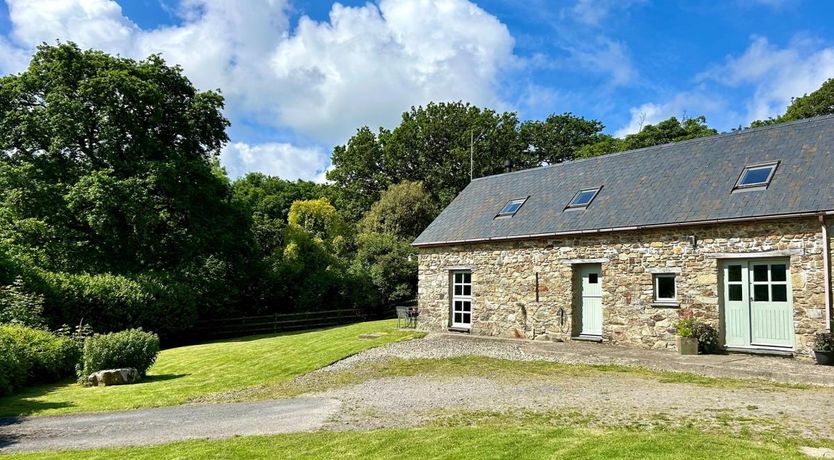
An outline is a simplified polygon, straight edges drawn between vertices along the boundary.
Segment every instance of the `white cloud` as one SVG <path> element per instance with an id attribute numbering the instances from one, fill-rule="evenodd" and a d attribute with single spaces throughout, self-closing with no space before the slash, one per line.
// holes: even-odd
<path id="1" fill-rule="evenodd" d="M 253 145 L 240 142 L 227 144 L 221 153 L 221 160 L 229 175 L 234 178 L 241 176 L 250 171 L 256 170 L 269 175 L 279 176 L 288 179 L 303 179 L 324 182 L 326 170 L 329 164 L 323 151 L 318 148 L 300 148 L 287 143 L 268 143 Z"/>
<path id="2" fill-rule="evenodd" d="M 792 97 L 797 97 L 819 88 L 822 83 L 828 79 L 834 77 L 834 47 L 826 47 L 815 41 L 800 36 L 784 48 L 773 46 L 765 37 L 753 37 L 752 42 L 745 52 L 738 57 L 730 56 L 723 65 L 712 68 L 698 76 L 698 80 L 705 81 L 710 80 L 729 87 L 750 86 L 754 94 L 747 103 L 747 122 L 783 114 Z"/>
<path id="3" fill-rule="evenodd" d="M 610 83 L 615 86 L 619 86 L 629 84 L 636 78 L 638 73 L 634 68 L 627 47 L 623 44 L 604 37 L 598 37 L 593 47 L 579 46 L 566 48 L 571 56 L 571 61 L 577 65 L 591 72 L 609 74 L 611 79 Z"/>
<path id="4" fill-rule="evenodd" d="M 621 137 L 639 132 L 644 126 L 662 121 L 674 116 L 680 120 L 684 118 L 697 116 L 707 113 L 725 110 L 724 103 L 721 99 L 699 91 L 678 93 L 666 102 L 660 103 L 648 102 L 636 107 L 632 107 L 629 111 L 631 116 L 629 122 L 614 133 L 614 137 Z"/>
<path id="5" fill-rule="evenodd" d="M 577 0 L 575 4 L 570 8 L 562 10 L 562 16 L 567 16 L 582 24 L 593 26 L 600 26 L 603 21 L 615 10 L 625 10 L 637 4 L 642 4 L 647 2 L 644 0 Z"/>
<path id="6" fill-rule="evenodd" d="M 28 55 L 39 42 L 76 41 L 82 48 L 96 48 L 138 59 L 158 52 L 170 63 L 180 64 L 198 87 L 205 89 L 221 88 L 227 99 L 227 115 L 234 121 L 243 118 L 284 131 L 288 130 L 324 146 L 344 142 L 359 125 L 391 125 L 412 105 L 460 99 L 483 105 L 504 106 L 498 95 L 497 81 L 503 69 L 513 64 L 513 40 L 504 24 L 467 0 L 384 0 L 355 8 L 334 4 L 328 21 L 317 22 L 305 17 L 290 30 L 287 0 L 250 0 L 244 8 L 237 0 L 181 0 L 175 10 L 182 20 L 181 24 L 145 31 L 125 17 L 119 5 L 113 0 L 7 0 L 10 14 L 12 47 L 0 42 L 0 57 L 17 56 L 15 65 L 0 65 L 3 72 L 22 67 L 19 56 Z M 258 169 L 261 165 L 256 160 L 241 163 Z M 271 169 L 275 164 L 267 157 L 262 166 Z M 249 153 L 267 155 L 266 150 Z"/>
<path id="7" fill-rule="evenodd" d="M 469 2 L 457 0 L 426 1 L 383 0 L 378 7 L 371 4 L 356 8 L 334 5 L 328 23 L 302 19 L 293 35 L 280 43 L 269 63 L 275 79 L 280 86 L 277 96 L 281 103 L 276 106 L 277 117 L 283 122 L 317 138 L 338 141 L 345 139 L 358 125 L 367 124 L 373 127 L 393 124 L 402 111 L 410 106 L 432 101 L 465 100 L 476 104 L 497 105 L 496 80 L 501 69 L 512 61 L 513 41 L 506 27 L 495 18 Z"/>

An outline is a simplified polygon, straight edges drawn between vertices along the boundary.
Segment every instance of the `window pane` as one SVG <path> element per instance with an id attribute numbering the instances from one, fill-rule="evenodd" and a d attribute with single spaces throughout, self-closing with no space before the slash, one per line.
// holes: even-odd
<path id="1" fill-rule="evenodd" d="M 787 286 L 784 284 L 773 284 L 772 287 L 772 301 L 777 302 L 787 302 Z"/>
<path id="2" fill-rule="evenodd" d="M 462 315 L 461 313 L 455 313 L 454 316 L 454 322 L 457 323 L 461 323 Z"/>
<path id="3" fill-rule="evenodd" d="M 519 199 L 510 201 L 503 207 L 499 213 L 499 215 L 511 215 L 517 212 L 519 208 L 523 205 L 527 198 L 523 199 Z"/>
<path id="4" fill-rule="evenodd" d="M 467 312 L 471 311 L 471 303 L 469 302 L 462 302 L 462 311 Z"/>
<path id="5" fill-rule="evenodd" d="M 754 285 L 754 301 L 758 301 L 762 302 L 769 301 L 769 285 Z"/>
<path id="6" fill-rule="evenodd" d="M 590 273 L 588 279 L 588 283 L 591 284 L 597 284 L 598 282 L 598 274 L 596 273 Z"/>
<path id="7" fill-rule="evenodd" d="M 463 288 L 463 293 L 462 295 L 466 296 L 470 296 L 471 294 L 471 285 L 464 285 Z"/>
<path id="8" fill-rule="evenodd" d="M 786 275 L 787 269 L 785 264 L 775 264 L 771 266 L 771 281 L 786 281 Z"/>
<path id="9" fill-rule="evenodd" d="M 470 324 L 471 322 L 471 315 L 467 313 L 466 313 L 462 315 L 462 322 L 466 324 Z"/>
<path id="10" fill-rule="evenodd" d="M 467 273 L 469 272 L 463 274 L 463 282 L 469 284 L 467 283 L 471 283 L 471 273 Z"/>
<path id="11" fill-rule="evenodd" d="M 454 295 L 461 295 L 462 293 L 462 286 L 460 285 L 455 285 L 454 288 Z"/>
<path id="12" fill-rule="evenodd" d="M 460 311 L 461 309 L 462 302 L 460 301 L 455 301 L 454 304 L 454 311 Z"/>
<path id="13" fill-rule="evenodd" d="M 670 276 L 662 276 L 657 278 L 657 299 L 675 299 L 675 278 Z"/>
<path id="14" fill-rule="evenodd" d="M 753 270 L 753 277 L 754 281 L 768 281 L 768 265 L 754 265 Z"/>
<path id="15" fill-rule="evenodd" d="M 730 301 L 743 301 L 743 292 L 742 285 L 737 284 L 729 285 L 729 289 L 728 296 Z"/>
<path id="16" fill-rule="evenodd" d="M 570 204 L 570 206 L 585 206 L 589 204 L 594 198 L 598 191 L 598 189 L 582 191 L 578 193 Z"/>
<path id="17" fill-rule="evenodd" d="M 463 274 L 461 273 L 455 273 L 454 276 L 454 282 L 457 283 L 461 283 L 463 279 Z"/>
<path id="18" fill-rule="evenodd" d="M 749 185 L 762 184 L 766 183 L 769 176 L 771 172 L 775 166 L 764 166 L 766 167 L 750 168 L 745 171 L 739 185 Z"/>
<path id="19" fill-rule="evenodd" d="M 738 282 L 742 281 L 742 265 L 732 265 L 728 267 L 728 281 L 734 282 Z"/>

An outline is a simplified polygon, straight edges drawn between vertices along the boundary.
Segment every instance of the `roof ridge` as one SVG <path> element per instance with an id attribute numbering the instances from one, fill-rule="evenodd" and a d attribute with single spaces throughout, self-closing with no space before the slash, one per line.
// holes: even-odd
<path id="1" fill-rule="evenodd" d="M 520 173 L 529 172 L 555 167 L 579 163 L 592 160 L 598 160 L 651 150 L 659 150 L 673 146 L 677 146 L 685 144 L 709 141 L 715 139 L 736 136 L 775 129 L 779 129 L 800 124 L 815 122 L 834 118 L 834 114 L 823 115 L 780 123 L 756 127 L 744 128 L 740 130 L 720 133 L 713 135 L 655 145 L 590 157 L 582 158 L 530 168 L 484 176 L 472 179 L 472 181 Z"/>

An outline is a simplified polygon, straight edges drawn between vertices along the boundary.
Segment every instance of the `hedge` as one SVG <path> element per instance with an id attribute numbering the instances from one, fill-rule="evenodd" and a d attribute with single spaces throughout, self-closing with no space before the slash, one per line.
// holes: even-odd
<path id="1" fill-rule="evenodd" d="M 45 330 L 10 324 L 11 325 L 0 325 L 0 389 L 0 395 L 9 394 L 27 385 L 52 382 L 73 375 L 80 360 L 81 350 L 77 343 L 70 338 L 55 335 Z"/>
<path id="2" fill-rule="evenodd" d="M 160 342 L 158 337 L 155 333 L 146 332 L 141 329 L 130 329 L 124 331 L 106 334 L 96 334 L 86 339 L 84 343 L 83 360 L 82 368 L 78 374 L 79 380 L 83 383 L 89 375 L 100 370 L 122 368 L 136 368 L 141 376 L 145 375 L 147 371 L 155 361 L 160 349 Z"/>

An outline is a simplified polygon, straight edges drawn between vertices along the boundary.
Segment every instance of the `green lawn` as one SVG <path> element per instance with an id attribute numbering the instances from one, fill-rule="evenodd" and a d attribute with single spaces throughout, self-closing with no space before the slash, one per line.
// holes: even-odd
<path id="1" fill-rule="evenodd" d="M 164 350 L 144 381 L 136 385 L 91 388 L 69 383 L 32 387 L 21 393 L 0 399 L 0 416 L 37 415 L 100 411 L 176 405 L 217 393 L 235 391 L 266 385 L 275 385 L 369 348 L 423 335 L 417 332 L 396 331 L 394 320 L 358 323 L 357 324 L 320 330 L 265 336 L 258 336 Z M 379 338 L 367 339 L 358 336 L 371 333 L 383 333 Z"/>
<path id="2" fill-rule="evenodd" d="M 715 459 L 719 458 L 782 459 L 804 458 L 793 442 L 762 440 L 703 433 L 696 431 L 648 431 L 559 427 L 535 420 L 518 420 L 484 424 L 443 426 L 435 425 L 423 428 L 369 431 L 317 432 L 271 436 L 241 437 L 218 441 L 191 441 L 151 447 L 22 454 L 9 457 L 16 459 L 81 459 L 86 460 L 119 458 L 132 459 L 175 458 L 179 459 L 272 458 L 297 459 L 303 458 L 324 459 L 422 458 L 521 459 L 527 458 L 594 459 L 616 458 L 629 459 Z"/>

